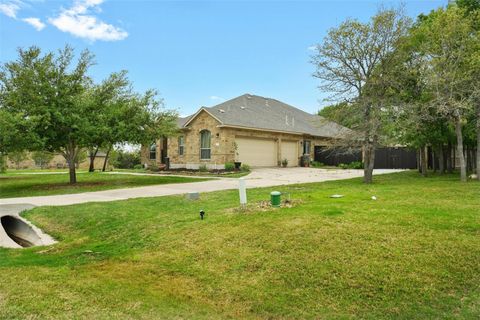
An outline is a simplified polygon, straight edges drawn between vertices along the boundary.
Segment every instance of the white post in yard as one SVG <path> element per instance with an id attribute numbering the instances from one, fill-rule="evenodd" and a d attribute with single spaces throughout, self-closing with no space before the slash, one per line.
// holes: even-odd
<path id="1" fill-rule="evenodd" d="M 239 192 L 240 204 L 242 208 L 245 208 L 247 203 L 246 186 L 246 184 L 244 178 L 239 178 Z"/>

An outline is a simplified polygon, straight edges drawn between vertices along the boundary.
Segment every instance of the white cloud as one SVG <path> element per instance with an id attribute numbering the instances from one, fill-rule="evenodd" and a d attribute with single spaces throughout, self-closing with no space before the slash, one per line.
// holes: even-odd
<path id="1" fill-rule="evenodd" d="M 10 1 L 12 2 L 8 2 L 0 3 L 0 12 L 4 14 L 9 17 L 16 19 L 17 13 L 17 12 L 20 8 L 20 7 L 17 1 Z"/>
<path id="2" fill-rule="evenodd" d="M 315 51 L 317 49 L 317 45 L 313 45 L 311 46 L 310 46 L 306 49 L 310 51 Z"/>
<path id="3" fill-rule="evenodd" d="M 40 31 L 45 28 L 46 25 L 38 18 L 32 17 L 27 18 L 21 19 L 25 22 L 29 24 L 34 27 L 37 31 Z"/>
<path id="4" fill-rule="evenodd" d="M 126 31 L 122 29 L 106 23 L 100 20 L 90 12 L 92 11 L 101 12 L 100 8 L 98 7 L 104 0 L 77 0 L 71 8 L 62 10 L 59 16 L 48 19 L 49 22 L 63 32 L 67 32 L 77 37 L 87 39 L 91 41 L 101 40 L 104 41 L 115 41 L 124 39 L 129 35 Z"/>
<path id="5" fill-rule="evenodd" d="M 225 99 L 221 97 L 217 96 L 213 96 L 215 95 L 211 96 L 210 97 L 211 100 L 220 101 L 225 101 Z"/>

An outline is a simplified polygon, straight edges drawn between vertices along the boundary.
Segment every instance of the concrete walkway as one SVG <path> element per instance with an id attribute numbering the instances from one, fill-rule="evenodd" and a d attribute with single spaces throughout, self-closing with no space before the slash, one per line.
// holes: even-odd
<path id="1" fill-rule="evenodd" d="M 153 197 L 183 194 L 190 192 L 208 192 L 233 189 L 238 188 L 238 179 L 228 178 L 218 178 L 213 180 L 198 182 L 173 184 L 157 185 L 141 187 L 119 189 L 73 194 L 11 198 L 0 199 L 0 212 L 3 204 L 30 204 L 36 206 L 54 206 L 69 205 L 90 202 L 101 202 L 122 200 L 134 198 Z M 252 173 L 245 177 L 247 188 L 252 188 L 304 183 L 319 182 L 335 180 L 348 179 L 356 177 L 360 177 L 364 174 L 362 170 L 337 170 L 310 168 L 263 168 L 259 169 L 255 169 Z M 375 170 L 373 174 L 381 174 L 397 172 L 402 170 L 386 170 Z"/>

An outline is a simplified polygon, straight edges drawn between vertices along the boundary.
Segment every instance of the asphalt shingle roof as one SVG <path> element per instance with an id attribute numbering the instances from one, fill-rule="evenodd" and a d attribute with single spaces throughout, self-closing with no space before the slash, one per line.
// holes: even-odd
<path id="1" fill-rule="evenodd" d="M 219 120 L 223 125 L 259 129 L 297 133 L 321 137 L 337 138 L 345 135 L 351 132 L 351 130 L 336 123 L 317 115 L 313 115 L 277 100 L 249 94 L 243 95 L 214 106 L 203 108 Z M 179 124 L 182 128 L 192 116 L 179 119 Z"/>

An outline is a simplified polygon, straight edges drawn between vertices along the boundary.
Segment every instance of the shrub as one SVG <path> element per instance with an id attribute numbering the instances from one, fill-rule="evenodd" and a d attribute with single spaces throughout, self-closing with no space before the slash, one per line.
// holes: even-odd
<path id="1" fill-rule="evenodd" d="M 135 165 L 141 164 L 140 153 L 139 151 L 130 152 L 122 151 L 124 150 L 119 150 L 114 153 L 113 161 L 112 161 L 115 167 L 123 169 L 131 169 L 135 167 Z"/>
<path id="2" fill-rule="evenodd" d="M 362 169 L 363 167 L 363 163 L 358 161 L 355 161 L 348 164 L 340 163 L 338 166 L 339 168 L 344 169 Z"/>
<path id="3" fill-rule="evenodd" d="M 363 169 L 364 166 L 362 162 L 358 161 L 353 161 L 355 162 L 351 162 L 348 166 L 348 168 L 353 169 Z"/>
<path id="4" fill-rule="evenodd" d="M 148 166 L 148 170 L 149 170 L 153 172 L 159 172 L 160 170 L 160 168 L 156 165 L 150 165 Z"/>
<path id="5" fill-rule="evenodd" d="M 7 169 L 6 164 L 6 157 L 2 154 L 0 152 L 0 173 L 5 173 Z"/>
<path id="6" fill-rule="evenodd" d="M 199 172 L 207 172 L 208 170 L 207 165 L 205 164 L 201 164 L 199 167 Z"/>
<path id="7" fill-rule="evenodd" d="M 46 151 L 37 151 L 32 153 L 32 161 L 33 159 L 36 165 L 41 167 L 41 169 L 47 168 L 49 164 L 52 160 L 54 158 L 54 154 Z"/>
<path id="8" fill-rule="evenodd" d="M 312 167 L 316 167 L 316 168 L 325 166 L 325 164 L 321 162 L 316 161 L 312 161 L 311 164 Z"/>
<path id="9" fill-rule="evenodd" d="M 143 165 L 139 164 L 135 164 L 133 168 L 136 170 L 140 170 L 144 168 Z"/>
<path id="10" fill-rule="evenodd" d="M 242 164 L 241 167 L 241 171 L 245 172 L 249 172 L 250 170 L 250 166 L 247 164 Z"/>
<path id="11" fill-rule="evenodd" d="M 287 167 L 288 163 L 288 159 L 284 158 L 286 159 L 283 159 L 281 163 L 283 167 Z"/>
<path id="12" fill-rule="evenodd" d="M 226 164 L 225 162 L 225 171 L 234 171 L 235 167 L 235 164 L 231 162 L 227 162 Z"/>

